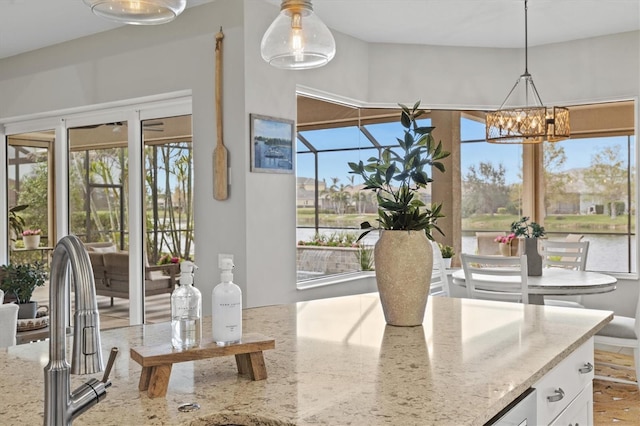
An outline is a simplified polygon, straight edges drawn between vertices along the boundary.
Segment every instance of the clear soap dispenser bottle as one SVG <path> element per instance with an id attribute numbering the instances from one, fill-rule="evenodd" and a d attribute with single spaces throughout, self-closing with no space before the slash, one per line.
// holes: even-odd
<path id="1" fill-rule="evenodd" d="M 232 259 L 226 258 L 222 258 L 219 262 L 219 266 L 221 270 L 221 283 L 214 288 L 212 295 L 212 311 L 213 333 L 213 341 L 220 346 L 225 346 L 240 342 L 242 337 L 242 295 L 240 287 L 233 283 L 233 275 L 232 270 L 234 266 Z"/>
<path id="2" fill-rule="evenodd" d="M 193 262 L 187 261 L 183 261 L 180 265 L 181 272 L 179 285 L 172 291 L 171 299 L 172 346 L 176 349 L 187 349 L 199 346 L 201 341 L 202 331 L 202 303 L 201 292 L 193 286 L 194 272 L 197 267 Z"/>

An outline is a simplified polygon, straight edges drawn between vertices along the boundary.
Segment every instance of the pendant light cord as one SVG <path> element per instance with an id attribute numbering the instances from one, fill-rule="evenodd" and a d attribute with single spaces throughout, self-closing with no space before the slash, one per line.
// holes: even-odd
<path id="1" fill-rule="evenodd" d="M 525 75 L 528 75 L 528 22 L 527 13 L 528 11 L 528 5 L 527 7 L 528 0 L 524 0 L 525 10 Z"/>

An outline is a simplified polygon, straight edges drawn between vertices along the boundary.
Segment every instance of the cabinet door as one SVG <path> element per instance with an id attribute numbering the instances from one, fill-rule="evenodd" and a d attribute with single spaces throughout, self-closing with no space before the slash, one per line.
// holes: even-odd
<path id="1" fill-rule="evenodd" d="M 593 364 L 594 360 L 593 338 L 591 338 L 564 359 L 550 371 L 533 386 L 537 391 L 537 419 L 539 424 L 547 425 L 554 421 L 578 395 L 593 379 Z"/>
<path id="2" fill-rule="evenodd" d="M 592 385 L 590 382 L 570 405 L 553 421 L 552 426 L 587 426 L 593 424 L 593 392 Z"/>

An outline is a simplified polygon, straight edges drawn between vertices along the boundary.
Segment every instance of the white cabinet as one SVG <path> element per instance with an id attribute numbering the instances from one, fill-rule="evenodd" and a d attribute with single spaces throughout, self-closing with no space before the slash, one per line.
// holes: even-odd
<path id="1" fill-rule="evenodd" d="M 593 388 L 590 382 L 585 388 L 555 420 L 553 421 L 552 426 L 584 426 L 593 425 Z"/>
<path id="2" fill-rule="evenodd" d="M 592 424 L 593 409 L 592 382 L 594 375 L 594 351 L 593 338 L 591 338 L 557 365 L 533 386 L 537 391 L 537 423 L 543 425 L 577 425 L 584 426 Z"/>

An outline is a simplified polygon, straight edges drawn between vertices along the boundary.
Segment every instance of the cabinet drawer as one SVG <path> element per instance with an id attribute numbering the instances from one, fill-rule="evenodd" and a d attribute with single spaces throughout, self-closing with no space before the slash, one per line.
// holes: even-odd
<path id="1" fill-rule="evenodd" d="M 537 391 L 537 419 L 539 424 L 550 424 L 578 395 L 593 380 L 594 374 L 593 368 L 594 360 L 594 353 L 593 338 L 591 338 L 562 361 L 533 386 Z"/>
<path id="2" fill-rule="evenodd" d="M 591 382 L 585 388 L 576 398 L 553 422 L 550 426 L 586 426 L 593 425 L 593 390 Z"/>

